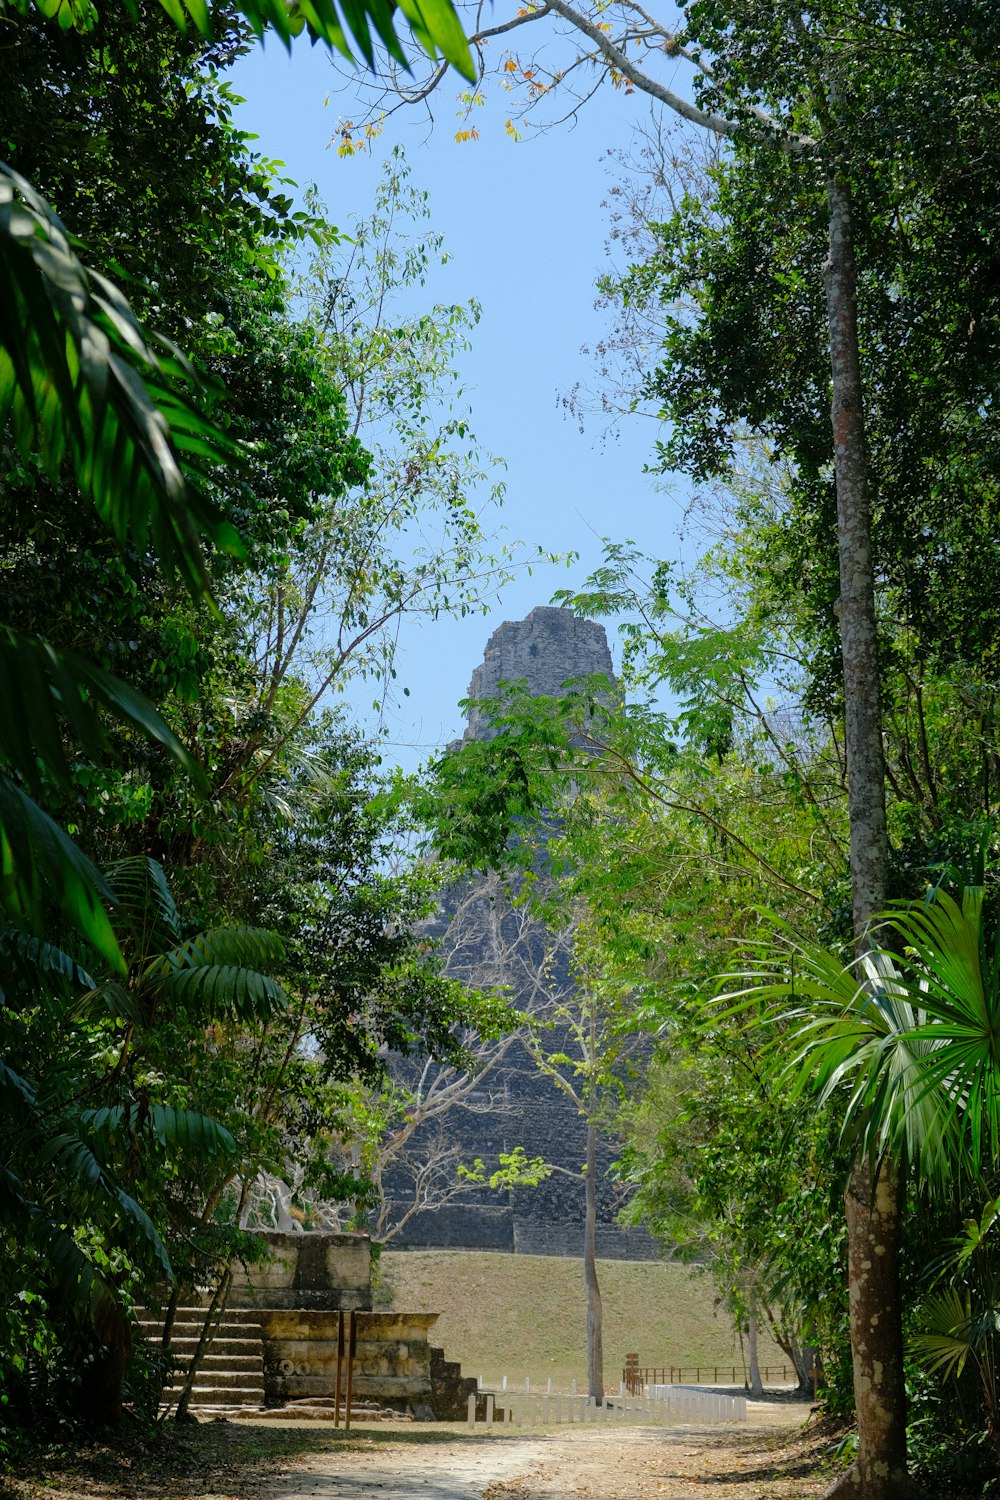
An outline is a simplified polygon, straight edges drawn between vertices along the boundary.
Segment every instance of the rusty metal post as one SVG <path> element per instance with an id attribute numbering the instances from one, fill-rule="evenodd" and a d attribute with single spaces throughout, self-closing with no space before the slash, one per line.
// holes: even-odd
<path id="1" fill-rule="evenodd" d="M 352 1400 L 353 1370 L 356 1353 L 356 1312 L 352 1309 L 348 1314 L 347 1367 L 347 1375 L 345 1417 L 345 1431 L 350 1430 Z"/>
<path id="2" fill-rule="evenodd" d="M 344 1336 L 344 1317 L 343 1310 L 339 1310 L 338 1316 L 337 1360 L 336 1367 L 335 1398 L 335 1428 L 340 1426 L 340 1410 L 342 1379 L 342 1365 L 345 1345 Z"/>

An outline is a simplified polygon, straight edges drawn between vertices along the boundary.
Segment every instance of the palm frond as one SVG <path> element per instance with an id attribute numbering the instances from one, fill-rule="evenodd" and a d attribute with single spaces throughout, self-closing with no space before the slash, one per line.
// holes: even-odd
<path id="1" fill-rule="evenodd" d="M 142 987 L 177 1002 L 222 1014 L 229 1013 L 244 1021 L 263 1019 L 288 1006 L 288 997 L 282 985 L 262 970 L 282 962 L 285 946 L 274 931 L 245 927 L 222 927 L 204 931 L 151 961 L 142 975 Z"/>
<path id="2" fill-rule="evenodd" d="M 114 896 L 104 877 L 57 823 L 11 778 L 0 773 L 0 902 L 16 925 L 23 925 L 42 935 L 47 908 L 60 910 L 68 921 L 117 973 L 125 973 L 125 965 L 107 911 L 114 905 Z"/>
<path id="3" fill-rule="evenodd" d="M 235 965 L 203 965 L 195 968 L 178 968 L 161 971 L 154 981 L 156 990 L 176 1003 L 197 1006 L 199 1010 L 218 1015 L 231 1014 L 241 1021 L 265 1020 L 277 1012 L 288 1008 L 288 995 L 278 982 L 258 971 Z"/>
<path id="4" fill-rule="evenodd" d="M 140 550 L 151 546 L 167 576 L 180 576 L 194 593 L 208 595 L 210 586 L 199 535 L 207 535 L 216 547 L 242 557 L 245 549 L 236 531 L 185 478 L 171 424 L 187 437 L 197 433 L 201 448 L 218 464 L 231 463 L 241 450 L 201 412 L 190 394 L 202 386 L 192 366 L 168 342 L 150 337 L 119 290 L 79 260 L 62 223 L 50 206 L 20 175 L 0 163 L 0 424 L 7 421 L 21 455 L 38 452 L 53 476 L 68 459 L 83 492 L 91 498 L 108 529 L 120 541 L 130 537 Z"/>
<path id="5" fill-rule="evenodd" d="M 409 67 L 396 25 L 395 8 L 391 0 L 301 0 L 294 8 L 284 0 L 237 0 L 236 8 L 259 37 L 271 28 L 288 47 L 293 37 L 305 30 L 313 41 L 321 41 L 353 61 L 352 45 L 370 68 L 375 64 L 375 43 L 379 41 L 393 59 L 404 68 Z M 475 68 L 467 40 L 451 0 L 400 0 L 399 8 L 416 42 L 433 60 L 441 56 L 471 83 L 476 79 Z M 90 1 L 71 6 L 48 0 L 7 0 L 14 10 L 27 15 L 34 7 L 51 16 L 57 9 L 61 24 L 86 32 L 96 23 L 98 10 Z M 198 32 L 209 40 L 213 34 L 212 13 L 206 0 L 159 0 L 165 12 L 182 31 L 190 20 Z M 123 0 L 123 9 L 134 18 L 138 11 L 137 0 Z"/>
<path id="6" fill-rule="evenodd" d="M 766 1029 L 777 1081 L 795 1097 L 811 1091 L 822 1104 L 838 1096 L 842 1102 L 842 1133 L 858 1153 L 877 1159 L 892 1150 L 918 1166 L 927 1180 L 941 1182 L 950 1178 L 961 1127 L 961 1095 L 953 1088 L 941 1087 L 942 1052 L 946 1039 L 935 1023 L 937 995 L 920 967 L 919 974 L 888 950 L 872 949 L 859 965 L 799 937 L 783 923 L 774 922 L 774 937 L 761 941 L 750 966 L 719 981 L 728 986 L 709 1009 Z M 883 920 L 899 930 L 909 914 L 896 909 Z"/>
<path id="7" fill-rule="evenodd" d="M 953 1286 L 939 1291 L 925 1301 L 921 1314 L 922 1329 L 910 1338 L 910 1349 L 915 1358 L 931 1372 L 956 1378 L 960 1376 L 970 1355 L 974 1356 L 983 1331 L 974 1317 L 970 1295 Z"/>
<path id="8" fill-rule="evenodd" d="M 238 1151 L 236 1141 L 228 1129 L 198 1111 L 156 1104 L 149 1110 L 149 1124 L 161 1145 L 211 1157 L 236 1155 Z"/>
<path id="9" fill-rule="evenodd" d="M 6 707 L 0 725 L 0 759 L 16 772 L 29 791 L 37 794 L 42 784 L 41 766 L 64 786 L 70 784 L 71 772 L 65 737 L 67 727 L 81 747 L 95 754 L 104 748 L 105 738 L 98 705 L 139 730 L 146 737 L 162 745 L 200 787 L 205 787 L 205 776 L 198 763 L 144 697 L 126 683 L 74 653 L 57 650 L 44 639 L 26 636 L 0 623 L 0 699 Z"/>
<path id="10" fill-rule="evenodd" d="M 245 926 L 208 928 L 162 956 L 160 963 L 172 969 L 194 969 L 223 965 L 251 967 L 271 966 L 280 963 L 284 957 L 284 945 L 279 935 L 268 929 Z"/>
<path id="11" fill-rule="evenodd" d="M 108 868 L 107 877 L 116 897 L 116 924 L 123 933 L 127 933 L 136 952 L 143 958 L 151 952 L 159 953 L 166 946 L 176 943 L 181 933 L 181 919 L 162 866 L 150 857 L 139 855 L 117 861 Z"/>
<path id="12" fill-rule="evenodd" d="M 211 1157 L 234 1155 L 238 1149 L 232 1134 L 222 1125 L 197 1111 L 159 1104 L 143 1107 L 133 1104 L 127 1106 L 115 1105 L 84 1111 L 81 1117 L 81 1127 L 100 1144 L 105 1153 L 111 1153 L 119 1137 L 131 1143 L 137 1133 L 146 1132 L 165 1150 L 175 1149 Z"/>
<path id="13" fill-rule="evenodd" d="M 71 996 L 85 994 L 95 989 L 95 981 L 74 956 L 56 945 L 18 929 L 0 929 L 0 1004 L 14 995 L 20 1004 L 25 1000 L 48 1007 L 55 1003 L 62 1005 Z"/>

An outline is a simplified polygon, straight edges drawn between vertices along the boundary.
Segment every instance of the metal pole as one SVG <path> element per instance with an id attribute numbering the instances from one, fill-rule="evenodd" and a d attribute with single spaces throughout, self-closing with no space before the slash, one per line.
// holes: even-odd
<path id="1" fill-rule="evenodd" d="M 343 1310 L 338 1310 L 338 1319 L 337 1358 L 336 1369 L 335 1392 L 335 1428 L 340 1426 L 340 1408 L 342 1381 L 342 1365 L 344 1353 L 344 1327 Z"/>
<path id="2" fill-rule="evenodd" d="M 345 1424 L 345 1431 L 350 1429 L 351 1417 L 353 1374 L 353 1368 L 356 1351 L 356 1312 L 352 1309 L 348 1314 L 347 1384 L 346 1389 Z"/>

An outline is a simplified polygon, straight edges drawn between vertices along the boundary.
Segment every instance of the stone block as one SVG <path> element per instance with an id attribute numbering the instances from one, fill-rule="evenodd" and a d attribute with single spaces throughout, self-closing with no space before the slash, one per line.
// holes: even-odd
<path id="1" fill-rule="evenodd" d="M 229 1305 L 273 1309 L 361 1310 L 371 1308 L 371 1244 L 367 1236 L 314 1231 L 295 1234 L 267 1231 L 261 1233 L 270 1253 L 266 1259 L 247 1268 L 237 1266 Z"/>

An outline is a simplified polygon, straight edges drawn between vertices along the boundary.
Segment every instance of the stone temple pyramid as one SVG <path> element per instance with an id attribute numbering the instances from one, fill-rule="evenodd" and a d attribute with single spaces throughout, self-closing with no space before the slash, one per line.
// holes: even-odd
<path id="1" fill-rule="evenodd" d="M 585 1153 L 585 1124 L 571 1101 L 539 1073 L 522 1041 L 516 1040 L 457 1106 L 413 1137 L 410 1166 L 401 1162 L 385 1180 L 391 1213 L 400 1216 L 413 1201 L 414 1170 L 421 1152 L 468 1165 L 478 1158 L 495 1168 L 500 1153 L 522 1145 L 529 1157 L 541 1156 L 561 1169 L 536 1187 L 504 1191 L 472 1186 L 413 1214 L 392 1244 L 394 1248 L 459 1248 L 576 1256 L 582 1253 L 584 1194 L 581 1169 Z M 448 956 L 449 972 L 474 984 L 503 987 L 517 1006 L 556 1005 L 572 996 L 573 984 L 566 952 L 505 899 L 499 880 L 467 881 L 448 895 L 432 928 Z M 612 660 L 604 627 L 559 608 L 537 607 L 521 621 L 502 623 L 489 639 L 482 663 L 473 670 L 469 698 L 493 698 L 500 683 L 524 681 L 534 695 L 557 695 L 569 680 L 598 672 L 613 678 Z M 603 1138 L 599 1166 L 598 1255 L 609 1258 L 648 1259 L 658 1253 L 645 1230 L 621 1227 L 616 1220 L 624 1198 L 607 1173 L 619 1147 L 613 1138 Z M 489 737 L 497 732 L 486 717 L 473 708 L 464 739 Z M 401 1058 L 396 1067 L 411 1081 L 413 1064 Z M 555 1052 L 563 1043 L 557 1030 L 545 1046 Z M 434 1082 L 425 1072 L 421 1087 Z"/>

